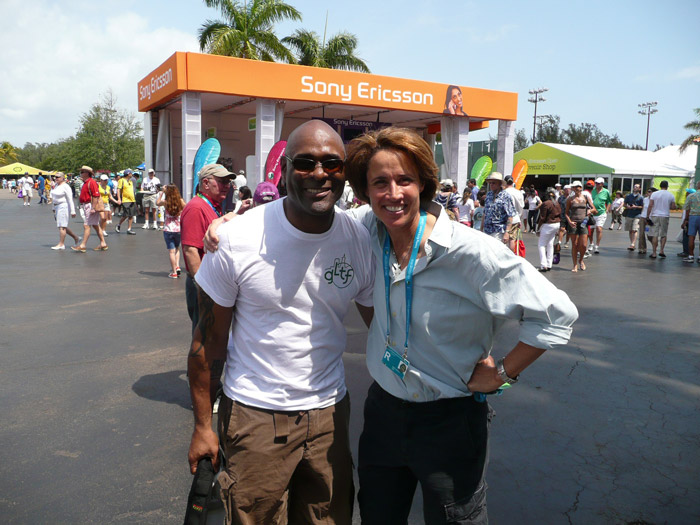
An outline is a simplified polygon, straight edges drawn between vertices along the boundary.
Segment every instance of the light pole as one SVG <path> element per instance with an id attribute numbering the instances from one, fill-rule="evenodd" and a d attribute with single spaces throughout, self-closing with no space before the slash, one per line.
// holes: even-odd
<path id="1" fill-rule="evenodd" d="M 659 111 L 656 109 L 652 109 L 658 104 L 655 100 L 654 102 L 649 102 L 638 104 L 638 107 L 643 108 L 641 111 L 638 111 L 639 114 L 647 116 L 647 122 L 646 141 L 645 150 L 649 151 L 648 150 L 649 131 L 650 123 L 650 115 Z"/>
<path id="2" fill-rule="evenodd" d="M 530 98 L 529 97 L 528 101 L 535 104 L 534 114 L 533 121 L 533 136 L 532 141 L 534 145 L 536 138 L 537 106 L 538 102 L 543 102 L 547 100 L 541 96 L 541 93 L 547 92 L 549 88 L 538 88 L 527 91 L 529 94 L 534 96 Z"/>

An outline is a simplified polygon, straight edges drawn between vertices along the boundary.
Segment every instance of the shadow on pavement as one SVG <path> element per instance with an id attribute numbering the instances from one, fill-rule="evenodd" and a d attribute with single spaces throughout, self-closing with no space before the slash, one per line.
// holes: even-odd
<path id="1" fill-rule="evenodd" d="M 145 375 L 140 378 L 131 386 L 134 393 L 141 397 L 152 400 L 177 405 L 191 411 L 191 405 L 185 370 L 176 370 L 162 373 Z"/>

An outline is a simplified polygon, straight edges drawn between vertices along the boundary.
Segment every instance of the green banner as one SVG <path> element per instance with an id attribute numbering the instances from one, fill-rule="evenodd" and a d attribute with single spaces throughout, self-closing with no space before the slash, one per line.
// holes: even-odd
<path id="1" fill-rule="evenodd" d="M 654 177 L 652 185 L 659 190 L 661 181 L 668 181 L 668 191 L 673 194 L 677 205 L 680 207 L 685 203 L 686 193 L 686 188 L 690 187 L 692 179 L 684 177 Z"/>

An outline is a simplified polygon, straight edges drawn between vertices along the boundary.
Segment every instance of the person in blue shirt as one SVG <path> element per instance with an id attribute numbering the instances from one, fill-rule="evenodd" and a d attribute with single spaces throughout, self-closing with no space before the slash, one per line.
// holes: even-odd
<path id="1" fill-rule="evenodd" d="M 38 181 L 38 192 L 40 199 L 39 203 L 40 205 L 48 202 L 45 196 L 45 183 L 46 185 L 45 179 L 42 172 L 39 172 Z"/>
<path id="2" fill-rule="evenodd" d="M 633 192 L 625 196 L 624 203 L 625 210 L 622 212 L 625 219 L 624 225 L 625 229 L 629 234 L 630 244 L 628 248 L 629 251 L 634 251 L 635 249 L 638 232 L 640 227 L 639 220 L 639 216 L 643 208 L 644 200 L 641 191 L 641 187 L 638 183 L 633 186 Z M 644 231 L 645 224 L 642 224 L 642 231 Z"/>

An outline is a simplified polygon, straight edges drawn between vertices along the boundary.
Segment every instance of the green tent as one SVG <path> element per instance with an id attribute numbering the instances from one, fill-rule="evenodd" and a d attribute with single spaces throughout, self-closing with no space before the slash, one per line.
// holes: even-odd
<path id="1" fill-rule="evenodd" d="M 19 177 L 27 173 L 31 175 L 38 175 L 40 171 L 44 174 L 48 174 L 50 170 L 40 170 L 31 166 L 30 166 L 17 162 L 1 167 L 0 168 L 0 175 L 14 175 Z"/>

